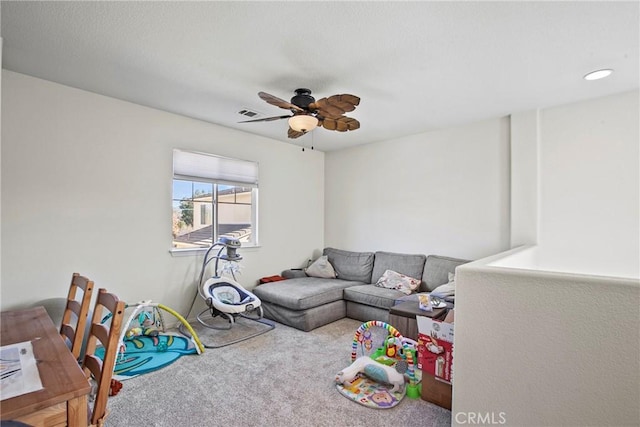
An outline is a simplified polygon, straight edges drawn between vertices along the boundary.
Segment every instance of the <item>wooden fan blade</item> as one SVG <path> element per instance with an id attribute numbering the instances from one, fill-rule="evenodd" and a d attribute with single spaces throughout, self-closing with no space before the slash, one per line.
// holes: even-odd
<path id="1" fill-rule="evenodd" d="M 312 111 L 317 111 L 317 113 L 325 117 L 338 118 L 346 112 L 353 111 L 360 102 L 360 98 L 356 96 L 348 94 L 341 94 L 339 95 L 334 95 L 330 97 L 321 99 L 309 105 L 309 109 Z"/>
<path id="2" fill-rule="evenodd" d="M 295 130 L 289 127 L 288 132 L 288 138 L 294 139 L 304 135 L 304 132 L 295 131 Z"/>
<path id="3" fill-rule="evenodd" d="M 343 110 L 330 104 L 327 98 L 323 98 L 309 105 L 309 109 L 324 117 L 338 118 L 344 114 Z"/>
<path id="4" fill-rule="evenodd" d="M 267 121 L 272 121 L 293 117 L 290 115 L 285 115 L 281 116 L 275 116 L 266 118 L 256 119 L 243 121 L 237 122 L 240 123 L 256 122 Z"/>
<path id="5" fill-rule="evenodd" d="M 263 92 L 259 92 L 258 95 L 261 99 L 268 103 L 284 109 L 287 109 L 293 111 L 300 112 L 305 111 L 297 106 L 291 103 L 279 98 L 267 93 Z"/>
<path id="6" fill-rule="evenodd" d="M 356 130 L 360 128 L 360 123 L 355 119 L 346 116 L 342 116 L 336 119 L 332 118 L 324 118 L 320 123 L 321 126 L 328 130 L 333 130 L 341 132 Z"/>
<path id="7" fill-rule="evenodd" d="M 321 123 L 321 126 L 328 130 L 336 130 L 337 125 L 336 120 L 332 118 L 327 117 L 323 119 Z"/>
<path id="8" fill-rule="evenodd" d="M 353 110 L 357 106 L 358 106 L 360 102 L 360 98 L 354 95 L 350 94 L 341 94 L 343 95 L 338 95 L 340 98 L 340 102 L 348 103 L 349 104 L 353 106 Z M 351 110 L 346 110 L 349 111 L 353 111 Z"/>
<path id="9" fill-rule="evenodd" d="M 356 130 L 360 128 L 360 122 L 354 118 L 346 117 L 347 116 L 343 117 L 344 120 L 347 124 L 349 132 L 350 131 Z"/>
<path id="10" fill-rule="evenodd" d="M 358 104 L 359 106 L 360 98 L 356 96 L 348 94 L 340 94 L 338 95 L 334 95 L 327 98 L 329 104 L 342 110 L 345 112 L 349 112 L 354 110 Z"/>

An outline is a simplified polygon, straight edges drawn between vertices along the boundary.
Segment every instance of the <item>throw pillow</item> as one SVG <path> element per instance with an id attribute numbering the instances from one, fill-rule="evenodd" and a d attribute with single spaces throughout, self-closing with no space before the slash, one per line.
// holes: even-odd
<path id="1" fill-rule="evenodd" d="M 436 296 L 441 298 L 445 298 L 450 297 L 455 295 L 455 275 L 452 273 L 448 273 L 449 283 L 441 285 L 434 289 L 431 293 L 431 295 Z"/>
<path id="2" fill-rule="evenodd" d="M 320 278 L 335 278 L 336 276 L 335 270 L 329 261 L 327 256 L 321 256 L 308 267 L 304 270 L 308 276 Z"/>
<path id="3" fill-rule="evenodd" d="M 420 286 L 420 280 L 396 272 L 392 270 L 386 270 L 376 283 L 375 286 L 398 290 L 408 295 Z"/>

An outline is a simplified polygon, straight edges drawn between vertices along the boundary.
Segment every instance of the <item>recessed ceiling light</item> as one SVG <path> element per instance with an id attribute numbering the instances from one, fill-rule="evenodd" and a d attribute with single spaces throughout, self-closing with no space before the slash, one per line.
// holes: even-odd
<path id="1" fill-rule="evenodd" d="M 602 70 L 597 70 L 589 73 L 584 76 L 585 81 L 586 80 L 596 80 L 604 78 L 612 74 L 613 70 L 611 69 L 600 69 Z"/>

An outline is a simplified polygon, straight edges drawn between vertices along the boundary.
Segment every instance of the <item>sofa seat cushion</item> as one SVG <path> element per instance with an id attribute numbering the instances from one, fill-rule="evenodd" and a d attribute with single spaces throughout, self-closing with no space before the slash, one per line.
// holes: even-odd
<path id="1" fill-rule="evenodd" d="M 389 322 L 389 310 L 362 304 L 346 301 L 346 317 L 364 322 L 375 320 L 381 321 L 387 323 Z"/>
<path id="2" fill-rule="evenodd" d="M 343 299 L 343 290 L 349 287 L 362 284 L 362 282 L 350 281 L 335 279 L 329 279 L 309 277 L 284 280 L 263 284 L 258 286 L 252 291 L 261 301 L 265 301 L 294 310 L 304 310 L 315 307 L 335 301 Z"/>
<path id="3" fill-rule="evenodd" d="M 449 282 L 449 273 L 454 273 L 457 266 L 470 262 L 469 260 L 460 259 L 434 255 L 429 255 L 426 260 L 424 271 L 422 278 L 423 283 L 420 288 L 420 292 L 429 292 L 441 285 Z"/>
<path id="4" fill-rule="evenodd" d="M 328 256 L 328 259 L 337 274 L 337 278 L 350 281 L 358 281 L 364 283 L 371 283 L 371 278 L 374 262 L 374 252 L 355 252 L 342 250 L 328 247 L 323 250 L 323 255 Z"/>
<path id="5" fill-rule="evenodd" d="M 305 331 L 309 331 L 346 317 L 346 302 L 342 300 L 332 302 L 305 310 L 292 310 L 288 308 L 267 302 L 262 303 L 265 318 Z"/>
<path id="6" fill-rule="evenodd" d="M 375 259 L 370 283 L 376 283 L 387 269 L 422 281 L 423 272 L 427 256 L 420 254 L 404 254 L 379 251 L 375 253 Z"/>
<path id="7" fill-rule="evenodd" d="M 405 295 L 405 294 L 400 291 L 375 286 L 367 283 L 366 285 L 354 286 L 344 289 L 344 299 L 347 301 L 385 309 L 390 309 L 395 303 L 395 301 Z"/>

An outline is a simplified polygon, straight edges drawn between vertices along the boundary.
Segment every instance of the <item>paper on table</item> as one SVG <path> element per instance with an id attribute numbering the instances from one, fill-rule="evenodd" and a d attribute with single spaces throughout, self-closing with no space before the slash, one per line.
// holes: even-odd
<path id="1" fill-rule="evenodd" d="M 18 343 L 0 347 L 0 400 L 3 400 L 42 389 L 42 385 L 34 354 L 32 345 L 30 341 Z"/>

